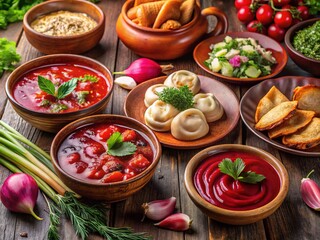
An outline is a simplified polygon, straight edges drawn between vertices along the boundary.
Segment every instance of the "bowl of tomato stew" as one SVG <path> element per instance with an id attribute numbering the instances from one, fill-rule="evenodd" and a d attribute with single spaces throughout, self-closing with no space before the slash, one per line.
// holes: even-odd
<path id="1" fill-rule="evenodd" d="M 96 114 L 104 110 L 108 103 L 113 90 L 113 78 L 109 69 L 99 62 L 90 58 L 78 55 L 68 54 L 56 54 L 52 55 L 44 56 L 29 61 L 16 68 L 9 76 L 6 83 L 6 93 L 15 111 L 25 120 L 37 128 L 44 131 L 51 132 L 57 132 L 68 123 L 75 120 L 89 115 Z"/>
<path id="2" fill-rule="evenodd" d="M 288 193 L 289 179 L 287 171 L 281 162 L 275 157 L 269 153 L 257 148 L 249 146 L 234 144 L 225 144 L 210 147 L 203 150 L 194 156 L 187 165 L 184 176 L 185 186 L 189 196 L 194 203 L 204 214 L 217 221 L 229 224 L 238 225 L 250 224 L 266 218 L 278 209 Z"/>
<path id="3" fill-rule="evenodd" d="M 101 114 L 87 117 L 80 119 L 69 124 L 59 131 L 52 142 L 51 151 L 52 162 L 58 175 L 65 184 L 73 190 L 85 198 L 97 200 L 103 200 L 107 202 L 114 202 L 123 200 L 127 198 L 138 191 L 149 182 L 154 173 L 162 152 L 160 143 L 154 133 L 145 125 L 132 118 L 118 115 Z"/>

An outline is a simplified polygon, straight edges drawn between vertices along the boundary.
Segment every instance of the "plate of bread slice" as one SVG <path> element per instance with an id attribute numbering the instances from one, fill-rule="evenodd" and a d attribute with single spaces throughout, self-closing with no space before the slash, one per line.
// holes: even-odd
<path id="1" fill-rule="evenodd" d="M 283 77 L 266 80 L 250 88 L 242 98 L 240 104 L 240 114 L 242 119 L 248 128 L 257 136 L 268 143 L 281 150 L 297 155 L 318 157 L 320 154 L 320 81 L 316 78 L 297 76 L 285 76 Z"/>

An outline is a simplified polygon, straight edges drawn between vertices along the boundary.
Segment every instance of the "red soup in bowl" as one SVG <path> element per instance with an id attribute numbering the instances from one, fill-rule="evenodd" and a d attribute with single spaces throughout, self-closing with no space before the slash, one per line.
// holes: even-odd
<path id="1" fill-rule="evenodd" d="M 31 70 L 20 77 L 13 87 L 13 97 L 17 102 L 26 108 L 37 112 L 50 113 L 61 113 L 74 112 L 91 106 L 99 102 L 107 95 L 111 88 L 110 83 L 103 74 L 89 67 L 75 63 L 67 62 L 69 63 L 53 64 L 39 67 Z"/>
<path id="2" fill-rule="evenodd" d="M 243 152 L 234 152 L 223 152 L 209 157 L 200 164 L 197 169 L 194 176 L 194 184 L 200 196 L 213 205 L 226 209 L 233 210 L 251 210 L 265 205 L 274 199 L 280 191 L 280 177 L 274 167 L 259 157 L 251 153 Z M 231 176 L 221 172 L 218 165 L 225 159 L 229 159 L 233 162 L 237 159 L 241 159 L 245 165 L 242 173 L 252 172 L 263 175 L 265 178 L 261 182 L 253 183 L 249 183 L 236 180 Z"/>
<path id="3" fill-rule="evenodd" d="M 74 177 L 89 183 L 108 183 L 122 181 L 129 179 L 141 173 L 151 165 L 154 155 L 152 148 L 149 141 L 142 132 L 126 127 L 122 125 L 106 123 L 99 123 L 82 127 L 76 130 L 63 140 L 57 152 L 57 157 L 60 167 L 68 174 Z M 112 151 L 111 150 L 110 144 L 117 144 L 117 139 L 121 138 L 120 142 L 130 144 Z"/>

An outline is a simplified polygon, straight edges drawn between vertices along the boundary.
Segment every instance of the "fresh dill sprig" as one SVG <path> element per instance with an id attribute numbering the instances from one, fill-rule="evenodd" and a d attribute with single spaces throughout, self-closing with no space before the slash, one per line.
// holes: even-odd
<path id="1" fill-rule="evenodd" d="M 56 206 L 56 204 L 52 202 L 50 203 L 45 194 L 43 194 L 44 198 L 47 203 L 49 210 L 49 214 L 50 222 L 47 235 L 49 240 L 58 240 L 60 239 L 59 232 L 58 228 L 59 229 L 61 213 L 60 209 Z"/>
<path id="2" fill-rule="evenodd" d="M 167 88 L 164 88 L 163 91 L 158 93 L 159 99 L 160 100 L 173 106 L 177 109 L 181 111 L 185 110 L 189 108 L 192 108 L 194 104 L 193 95 L 191 91 L 189 90 L 188 86 L 183 86 L 179 88 L 179 89 L 171 87 Z"/>

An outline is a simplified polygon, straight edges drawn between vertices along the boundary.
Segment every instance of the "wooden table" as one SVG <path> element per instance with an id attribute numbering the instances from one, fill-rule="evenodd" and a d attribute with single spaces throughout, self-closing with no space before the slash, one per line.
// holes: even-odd
<path id="1" fill-rule="evenodd" d="M 157 240 L 190 239 L 204 240 L 209 239 L 316 239 L 320 236 L 319 214 L 306 206 L 302 200 L 299 192 L 300 180 L 312 169 L 316 169 L 313 178 L 320 183 L 320 172 L 319 157 L 311 158 L 292 155 L 278 150 L 262 141 L 250 132 L 240 120 L 236 128 L 225 138 L 215 144 L 230 143 L 236 143 L 249 145 L 264 149 L 280 159 L 289 171 L 290 181 L 289 193 L 281 207 L 273 215 L 262 221 L 247 226 L 232 226 L 219 223 L 208 218 L 192 203 L 185 190 L 183 179 L 184 169 L 189 159 L 200 150 L 180 150 L 164 148 L 162 157 L 152 181 L 139 192 L 125 201 L 110 205 L 109 220 L 109 225 L 118 227 L 125 226 L 131 227 L 137 232 L 147 232 Z M 126 48 L 118 39 L 115 29 L 115 23 L 124 0 L 102 1 L 98 4 L 106 14 L 106 31 L 99 45 L 85 55 L 97 60 L 104 64 L 112 71 L 125 69 L 131 62 L 139 57 Z M 28 232 L 28 239 L 46 239 L 46 233 L 49 225 L 48 210 L 42 195 L 39 195 L 36 211 L 40 216 L 44 217 L 44 221 L 38 221 L 28 215 L 9 212 L 1 203 L 0 208 L 0 240 L 22 239 L 19 233 Z M 188 214 L 193 219 L 192 230 L 185 233 L 166 230 L 155 227 L 151 221 L 141 222 L 142 212 L 140 205 L 151 200 L 167 198 L 174 195 L 177 199 L 177 211 Z M 49 151 L 54 134 L 49 134 L 36 129 L 24 121 L 16 114 L 7 100 L 4 88 L 6 79 L 10 73 L 6 72 L 0 79 L 0 118 L 9 124 L 45 150 Z M 0 37 L 4 37 L 17 42 L 17 52 L 22 55 L 21 64 L 31 59 L 41 56 L 39 52 L 29 44 L 22 30 L 22 22 L 9 25 L 7 30 L 0 30 Z M 218 1 L 203 0 L 202 7 L 211 5 L 219 7 L 227 13 L 230 25 L 229 31 L 245 31 L 244 26 L 237 21 L 236 12 L 232 0 Z M 116 85 L 111 102 L 105 110 L 105 113 L 124 114 L 123 103 L 128 92 Z M 202 75 L 212 77 L 198 67 L 194 61 L 191 54 L 170 62 L 175 66 L 175 70 L 186 69 Z M 72 240 L 77 238 L 69 221 L 65 220 L 61 226 L 61 239 Z M 288 63 L 281 76 L 287 75 L 310 76 L 309 74 L 301 70 L 289 59 Z M 233 90 L 240 99 L 250 86 L 242 86 L 224 83 Z M 0 166 L 0 183 L 11 173 L 1 166 Z M 102 239 L 97 236 L 90 236 L 89 239 Z"/>

